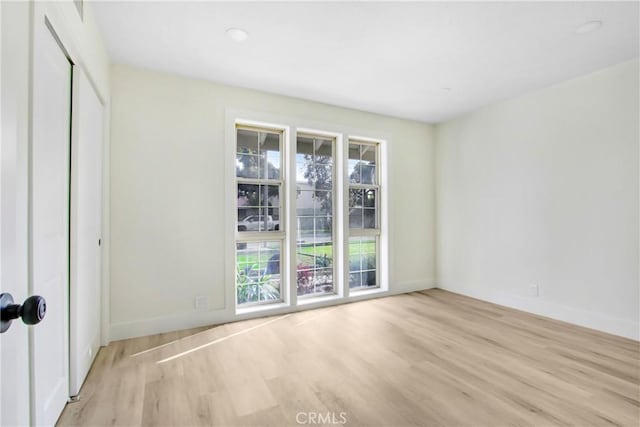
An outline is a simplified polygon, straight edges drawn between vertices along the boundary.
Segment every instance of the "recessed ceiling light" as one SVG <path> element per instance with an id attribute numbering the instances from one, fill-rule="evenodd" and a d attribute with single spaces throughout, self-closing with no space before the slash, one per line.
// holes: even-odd
<path id="1" fill-rule="evenodd" d="M 226 30 L 227 35 L 232 39 L 238 42 L 241 42 L 247 39 L 249 34 L 244 30 L 237 28 L 230 28 Z"/>
<path id="2" fill-rule="evenodd" d="M 575 29 L 575 33 L 580 34 L 584 34 L 592 32 L 597 30 L 601 28 L 603 24 L 603 22 L 598 20 L 593 20 L 595 21 L 590 21 L 583 24 L 579 26 Z"/>

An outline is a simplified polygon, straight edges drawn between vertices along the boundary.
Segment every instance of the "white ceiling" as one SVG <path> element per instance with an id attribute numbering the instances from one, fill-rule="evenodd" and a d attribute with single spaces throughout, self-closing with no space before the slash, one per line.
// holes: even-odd
<path id="1" fill-rule="evenodd" d="M 177 2 L 91 2 L 112 61 L 362 110 L 427 122 L 439 122 L 487 104 L 635 58 L 639 56 L 639 2 L 507 2 L 501 3 L 469 2 L 388 3 L 372 2 L 299 2 L 293 3 Z M 576 27 L 592 19 L 605 22 L 599 32 L 575 34 Z M 249 32 L 249 38 L 241 44 L 232 40 L 224 33 L 229 27 L 239 27 Z"/>

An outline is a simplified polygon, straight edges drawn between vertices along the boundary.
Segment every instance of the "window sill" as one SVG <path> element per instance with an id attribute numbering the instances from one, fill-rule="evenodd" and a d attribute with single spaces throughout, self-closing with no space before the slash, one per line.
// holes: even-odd
<path id="1" fill-rule="evenodd" d="M 372 288 L 368 288 L 356 289 L 350 290 L 350 297 L 355 297 L 365 295 L 381 293 L 387 292 L 388 291 L 380 287 L 374 287 Z"/>
<path id="2" fill-rule="evenodd" d="M 297 300 L 297 305 L 300 306 L 309 305 L 323 302 L 328 301 L 341 300 L 345 298 L 341 295 L 335 294 L 331 294 L 329 295 L 322 295 L 313 297 L 309 297 Z"/>
<path id="3" fill-rule="evenodd" d="M 290 306 L 284 302 L 279 303 L 267 304 L 257 305 L 245 307 L 236 308 L 236 315 L 250 314 L 254 313 L 265 312 L 285 308 Z"/>

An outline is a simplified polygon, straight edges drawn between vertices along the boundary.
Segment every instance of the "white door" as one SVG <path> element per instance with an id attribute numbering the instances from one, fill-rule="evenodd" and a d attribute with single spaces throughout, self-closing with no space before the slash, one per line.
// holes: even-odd
<path id="1" fill-rule="evenodd" d="M 37 425 L 54 425 L 68 399 L 68 294 L 69 204 L 70 102 L 72 67 L 64 52 L 46 23 L 36 18 L 34 25 L 31 172 L 31 252 L 30 257 L 31 279 L 30 293 L 40 295 L 46 299 L 47 307 L 46 317 L 37 327 L 31 328 L 32 412 L 32 422 Z"/>
<path id="2" fill-rule="evenodd" d="M 102 151 L 103 129 L 103 107 L 101 101 L 82 69 L 74 67 L 73 86 L 71 180 L 71 205 L 70 324 L 70 395 L 74 396 L 78 394 L 99 348 L 100 342 L 101 310 L 101 256 L 99 243 L 101 235 L 102 197 Z"/>
<path id="3" fill-rule="evenodd" d="M 27 214 L 27 185 L 28 181 L 27 166 L 27 148 L 28 144 L 26 124 L 28 119 L 28 42 L 29 38 L 28 25 L 30 13 L 28 3 L 0 1 L 0 8 L 0 79 L 0 122 L 1 126 L 0 145 L 0 265 L 0 291 L 11 293 L 15 301 L 21 303 L 28 297 L 27 262 L 27 237 L 28 233 Z M 8 331 L 0 335 L 0 425 L 5 427 L 29 424 L 29 378 L 28 327 L 16 319 Z"/>

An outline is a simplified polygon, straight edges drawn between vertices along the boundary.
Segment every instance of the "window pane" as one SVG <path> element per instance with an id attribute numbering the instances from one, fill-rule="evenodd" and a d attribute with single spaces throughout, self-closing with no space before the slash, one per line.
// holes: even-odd
<path id="1" fill-rule="evenodd" d="M 362 160 L 364 164 L 370 165 L 374 165 L 377 163 L 376 154 L 377 154 L 376 145 L 370 144 L 363 144 L 360 146 L 361 150 L 361 156 L 360 160 Z"/>
<path id="2" fill-rule="evenodd" d="M 376 261 L 377 253 L 377 237 L 356 237 L 349 239 L 349 285 L 351 289 L 374 287 L 378 286 L 377 281 L 377 265 Z"/>
<path id="3" fill-rule="evenodd" d="M 333 278 L 333 268 L 326 268 L 324 269 L 317 269 L 314 277 L 315 281 L 315 287 L 314 291 L 316 294 L 329 293 L 334 293 Z"/>
<path id="4" fill-rule="evenodd" d="M 370 271 L 363 271 L 362 274 L 362 286 L 365 287 L 373 287 L 377 286 L 376 281 L 376 273 L 375 269 Z"/>
<path id="5" fill-rule="evenodd" d="M 257 155 L 259 154 L 258 132 L 249 130 L 239 129 L 237 131 L 237 153 L 243 153 Z"/>
<path id="6" fill-rule="evenodd" d="M 280 277 L 281 265 L 281 241 L 267 241 L 265 242 L 238 242 L 236 248 L 236 278 L 237 300 L 238 305 L 281 301 L 281 281 Z"/>
<path id="7" fill-rule="evenodd" d="M 280 145 L 281 134 L 276 132 L 260 131 L 241 129 L 237 129 L 236 168 L 236 176 L 241 178 L 264 179 L 280 179 L 281 158 Z"/>
<path id="8" fill-rule="evenodd" d="M 377 194 L 376 196 L 377 191 L 374 189 L 366 189 L 362 191 L 362 206 L 366 208 L 376 208 L 377 206 L 376 202 Z"/>
<path id="9" fill-rule="evenodd" d="M 329 242 L 326 244 L 316 246 L 309 244 L 299 244 L 297 248 L 297 294 L 300 296 L 311 295 L 315 295 L 334 292 L 333 279 L 333 243 Z"/>
<path id="10" fill-rule="evenodd" d="M 314 166 L 313 161 L 313 138 L 306 138 L 298 136 L 297 140 L 296 155 L 296 182 L 299 190 L 312 190 L 313 188 L 312 170 Z"/>
<path id="11" fill-rule="evenodd" d="M 349 204 L 349 208 L 362 207 L 363 207 L 363 200 L 364 194 L 362 189 L 349 189 L 349 198 L 348 202 Z"/>
<path id="12" fill-rule="evenodd" d="M 332 193 L 334 189 L 333 176 L 333 151 L 334 139 L 330 138 L 305 135 L 299 135 L 297 139 L 296 166 L 296 181 L 297 187 L 296 206 L 298 233 L 298 241 L 296 258 L 297 280 L 297 296 L 314 295 L 334 292 L 333 281 L 333 200 Z"/>
<path id="13" fill-rule="evenodd" d="M 367 144 L 349 143 L 348 168 L 348 172 L 349 182 L 353 184 L 376 184 L 377 182 L 376 174 L 377 154 L 377 146 L 373 144 Z"/>
<path id="14" fill-rule="evenodd" d="M 296 212 L 298 216 L 314 216 L 314 191 L 308 190 L 298 190 L 296 193 Z"/>
<path id="15" fill-rule="evenodd" d="M 312 156 L 314 152 L 314 138 L 306 136 L 298 135 L 296 142 L 296 155 L 305 155 Z"/>
<path id="16" fill-rule="evenodd" d="M 237 222 L 238 231 L 270 231 L 279 230 L 280 226 L 280 185 L 238 184 L 237 185 Z"/>
<path id="17" fill-rule="evenodd" d="M 299 258 L 299 261 L 297 265 L 297 294 L 298 296 L 310 294 L 314 294 L 314 268 L 312 263 L 304 262 L 304 258 Z"/>
<path id="18" fill-rule="evenodd" d="M 360 189 L 349 189 L 349 228 L 363 228 L 363 206 L 364 190 Z"/>
<path id="19" fill-rule="evenodd" d="M 360 144 L 349 144 L 348 155 L 348 175 L 350 183 L 360 183 L 359 179 L 360 175 Z"/>
<path id="20" fill-rule="evenodd" d="M 236 176 L 247 178 L 258 178 L 259 174 L 259 168 L 260 158 L 258 138 L 258 132 L 241 129 L 237 129 L 237 136 L 236 163 Z"/>
<path id="21" fill-rule="evenodd" d="M 376 263 L 376 255 L 377 254 L 374 253 L 370 254 L 362 254 L 361 260 L 362 264 L 362 269 L 365 270 L 374 270 L 377 268 Z"/>
<path id="22" fill-rule="evenodd" d="M 280 179 L 280 168 L 281 164 L 280 147 L 280 133 L 259 132 L 260 152 L 261 156 L 260 161 L 260 179 Z"/>
<path id="23" fill-rule="evenodd" d="M 328 243 L 316 246 L 314 251 L 315 255 L 315 260 L 314 260 L 316 268 L 329 268 L 333 266 L 333 246 L 332 242 L 326 242 Z"/>
<path id="24" fill-rule="evenodd" d="M 375 167 L 370 165 L 361 164 L 360 169 L 360 182 L 363 184 L 376 184 Z"/>
<path id="25" fill-rule="evenodd" d="M 332 217 L 324 217 L 326 218 L 319 217 L 315 217 L 315 244 L 324 243 L 332 240 Z"/>
<path id="26" fill-rule="evenodd" d="M 363 228 L 363 209 L 361 208 L 353 208 L 349 210 L 349 226 L 350 228 L 359 229 Z"/>
<path id="27" fill-rule="evenodd" d="M 364 209 L 363 210 L 363 227 L 361 228 L 368 229 L 373 229 L 377 228 L 376 219 L 376 210 L 374 209 L 370 209 L 366 208 Z"/>
<path id="28" fill-rule="evenodd" d="M 373 189 L 349 189 L 349 224 L 350 228 L 358 229 L 369 228 L 373 229 L 378 227 L 377 220 L 377 190 Z"/>
<path id="29" fill-rule="evenodd" d="M 315 220 L 313 216 L 300 217 L 300 215 L 297 219 L 297 236 L 298 240 L 302 243 L 313 243 L 315 228 Z"/>
<path id="30" fill-rule="evenodd" d="M 303 190 L 307 189 L 318 190 L 331 190 L 333 179 L 333 139 L 317 137 L 298 136 L 297 141 L 296 164 L 296 180 L 299 189 Z"/>
<path id="31" fill-rule="evenodd" d="M 361 254 L 357 253 L 351 253 L 349 256 L 349 271 L 352 272 L 356 272 L 361 271 L 362 267 L 361 262 Z"/>
<path id="32" fill-rule="evenodd" d="M 314 208 L 314 212 L 316 216 L 333 216 L 332 193 L 329 191 L 318 191 L 320 190 L 314 192 L 313 196 Z"/>
<path id="33" fill-rule="evenodd" d="M 314 164 L 315 162 L 315 186 L 316 190 L 324 189 L 325 190 L 331 190 L 333 181 L 333 140 L 317 139 L 315 143 Z"/>
<path id="34" fill-rule="evenodd" d="M 362 278 L 360 270 L 349 274 L 349 285 L 351 289 L 356 288 L 361 288 L 362 286 Z"/>
<path id="35" fill-rule="evenodd" d="M 236 176 L 244 178 L 258 178 L 259 168 L 259 156 L 245 153 L 236 153 Z"/>

